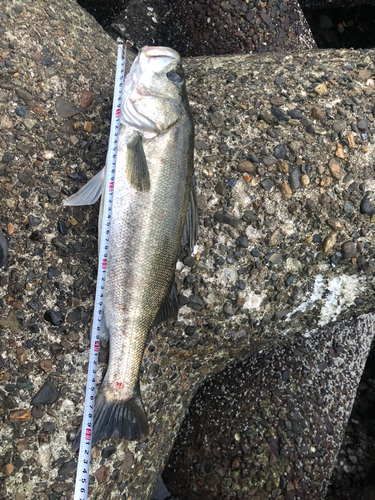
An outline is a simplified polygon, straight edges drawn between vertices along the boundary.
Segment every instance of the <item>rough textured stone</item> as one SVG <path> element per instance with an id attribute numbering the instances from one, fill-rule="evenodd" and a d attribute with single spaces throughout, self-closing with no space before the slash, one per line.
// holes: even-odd
<path id="1" fill-rule="evenodd" d="M 244 161 L 240 163 L 239 162 L 238 169 L 241 172 L 245 172 L 250 174 L 254 174 L 256 172 L 256 168 L 251 162 L 247 161 Z"/>
<path id="2" fill-rule="evenodd" d="M 314 107 L 311 112 L 313 118 L 317 120 L 321 120 L 323 119 L 325 115 L 323 111 L 319 108 L 318 107 Z"/>
<path id="3" fill-rule="evenodd" d="M 4 474 L 7 476 L 9 476 L 14 472 L 15 468 L 13 464 L 5 464 L 2 469 Z"/>
<path id="4" fill-rule="evenodd" d="M 129 36 L 131 40 L 137 40 L 139 46 L 155 44 L 165 46 L 165 40 L 171 39 L 175 49 L 185 56 L 217 55 L 226 54 L 241 54 L 254 51 L 263 53 L 273 51 L 290 50 L 294 51 L 301 47 L 315 48 L 316 45 L 301 8 L 296 0 L 286 0 L 277 4 L 258 6 L 253 2 L 232 0 L 228 2 L 192 2 L 188 0 L 176 0 L 172 3 L 164 2 L 153 3 L 151 16 L 147 4 L 138 0 L 128 0 L 124 9 L 113 21 L 111 27 L 119 34 Z M 183 32 L 183 36 L 177 38 L 175 33 Z M 233 83 L 233 78 L 228 77 L 228 84 Z M 132 19 L 131 24 L 127 19 Z"/>
<path id="5" fill-rule="evenodd" d="M 239 226 L 241 222 L 241 220 L 229 214 L 220 212 L 218 212 L 214 214 L 214 216 L 215 220 L 219 222 L 233 226 L 235 228 Z"/>
<path id="6" fill-rule="evenodd" d="M 49 382 L 47 381 L 39 390 L 36 395 L 32 398 L 30 403 L 31 405 L 44 404 L 51 404 L 57 401 L 60 395 L 56 388 Z"/>
<path id="7" fill-rule="evenodd" d="M 69 118 L 79 113 L 80 109 L 70 102 L 69 100 L 62 96 L 58 96 L 56 100 L 56 113 L 63 118 Z"/>
<path id="8" fill-rule="evenodd" d="M 360 209 L 361 214 L 363 214 L 371 216 L 374 214 L 375 214 L 375 207 L 373 203 L 368 198 L 364 198 L 361 202 Z"/>
<path id="9" fill-rule="evenodd" d="M 27 410 L 12 410 L 9 417 L 11 421 L 26 422 L 30 420 L 30 417 L 31 413 L 29 409 L 25 409 Z"/>
<path id="10" fill-rule="evenodd" d="M 342 431 L 349 417 L 368 351 L 375 332 L 374 318 L 368 314 L 357 321 L 340 324 L 338 328 L 325 328 L 317 331 L 308 339 L 301 339 L 287 347 L 279 348 L 264 355 L 253 356 L 239 365 L 230 367 L 202 386 L 195 397 L 180 431 L 163 475 L 166 485 L 172 496 L 184 500 L 208 498 L 236 498 L 236 492 L 246 488 L 246 499 L 269 498 L 270 483 L 269 476 L 270 470 L 276 479 L 272 487 L 280 499 L 302 498 L 298 493 L 306 490 L 306 483 L 314 484 L 311 498 L 324 498 L 338 451 L 332 443 L 342 440 Z M 257 469 L 256 482 L 252 480 L 254 465 Z M 344 368 L 346 376 L 339 377 L 335 375 Z M 306 391 L 313 396 L 306 401 Z M 294 445 L 296 439 L 299 443 L 297 451 Z M 362 344 L 356 340 L 361 337 Z M 304 464 L 302 473 L 300 463 Z M 321 475 L 322 467 L 326 472 Z M 291 367 L 283 371 L 284 366 Z"/>
<path id="11" fill-rule="evenodd" d="M 93 94 L 89 91 L 85 89 L 86 90 L 83 90 L 80 100 L 80 106 L 85 109 L 89 108 L 92 104 L 93 102 Z"/>
<path id="12" fill-rule="evenodd" d="M 333 157 L 329 162 L 329 169 L 332 176 L 334 178 L 338 180 L 341 179 L 342 175 L 340 167 L 340 165 L 337 160 L 336 161 Z"/>
<path id="13" fill-rule="evenodd" d="M 348 242 L 343 243 L 341 248 L 342 254 L 344 259 L 348 259 L 354 257 L 356 257 L 355 256 L 357 252 L 355 243 L 351 241 L 346 241 Z"/>
<path id="14" fill-rule="evenodd" d="M 142 362 L 144 369 L 140 377 L 142 396 L 152 432 L 141 444 L 112 440 L 99 443 L 91 464 L 92 498 L 109 496 L 149 499 L 194 393 L 205 379 L 223 370 L 228 364 L 298 339 L 327 320 L 329 324 L 368 312 L 374 301 L 373 231 L 368 214 L 361 214 L 360 205 L 368 190 L 368 199 L 373 202 L 372 165 L 362 147 L 351 149 L 342 141 L 345 154 L 344 166 L 359 185 L 366 181 L 366 190 L 356 195 L 344 191 L 350 185 L 337 181 L 332 189 L 322 187 L 319 166 L 325 166 L 334 154 L 338 138 L 331 141 L 332 119 L 322 120 L 313 134 L 304 119 L 279 122 L 271 113 L 271 106 L 280 107 L 286 115 L 298 106 L 325 108 L 334 102 L 333 117 L 346 98 L 357 99 L 349 117 L 357 122 L 372 112 L 368 86 L 350 87 L 344 65 L 350 63 L 368 68 L 374 63 L 372 51 L 306 51 L 289 55 L 273 53 L 214 58 L 194 58 L 184 61 L 197 138 L 207 144 L 206 155 L 217 157 L 208 164 L 198 150 L 195 159 L 197 194 L 201 198 L 199 234 L 194 267 L 179 264 L 176 273 L 182 301 L 177 322 L 165 323 L 151 331 Z M 11 97 L 17 88 L 27 88 L 35 101 L 27 101 L 29 118 L 16 117 L 14 101 L 1 102 L 0 122 L 1 140 L 7 141 L 5 152 L 15 156 L 9 163 L 0 162 L 0 228 L 9 239 L 9 256 L 0 271 L 0 306 L 1 354 L 5 363 L 0 372 L 2 392 L 8 383 L 18 389 L 0 401 L 2 414 L 6 423 L 0 430 L 2 456 L 17 449 L 20 439 L 27 439 L 30 455 L 44 465 L 28 464 L 32 479 L 23 484 L 24 467 L 3 478 L 1 495 L 12 498 L 22 483 L 27 498 L 49 498 L 63 493 L 68 497 L 72 484 L 57 478 L 61 465 L 77 458 L 71 453 L 71 439 L 82 417 L 89 344 L 89 327 L 93 306 L 97 260 L 97 207 L 64 207 L 61 201 L 91 178 L 104 164 L 107 150 L 117 44 L 75 2 L 42 0 L 27 3 L 19 16 L 12 15 L 13 3 L 5 2 L 6 23 L 1 18 L 1 44 L 17 43 L 16 51 L 8 49 L 7 59 L 19 74 L 3 71 L 1 85 L 8 85 Z M 284 200 L 279 189 L 290 175 L 263 161 L 279 143 L 286 146 L 290 171 L 298 168 L 312 180 L 293 192 L 289 200 Z M 34 395 L 46 383 L 52 384 L 61 396 L 53 403 L 39 403 L 33 407 L 30 420 L 20 423 L 7 421 L 9 411 L 29 408 Z M 331 229 L 323 221 L 339 217 L 345 227 L 338 238 L 336 252 L 323 253 L 319 242 L 305 243 L 306 237 L 321 233 L 322 242 Z M 360 237 L 362 265 L 341 258 L 340 266 L 331 263 L 345 241 L 368 225 L 368 231 Z M 95 97 L 95 105 L 71 118 L 62 118 L 53 106 L 59 96 L 76 106 L 87 88 Z M 54 325 L 42 319 L 45 311 L 58 311 L 65 316 L 80 306 L 85 312 L 77 322 Z M 98 484 L 95 473 L 102 465 L 101 450 L 111 444 L 117 449 L 104 463 L 109 472 L 104 484 Z M 338 287 L 337 303 L 343 306 L 327 315 L 324 305 L 334 285 Z M 257 167 L 248 183 L 236 166 L 247 160 Z M 15 349 L 24 344 L 31 360 L 19 366 Z M 270 249 L 269 238 L 279 227 L 284 239 Z M 35 390 L 17 388 L 19 374 L 35 385 Z M 56 431 L 51 435 L 41 434 L 44 422 L 54 422 Z M 100 354 L 98 385 L 105 370 L 105 349 Z M 213 191 L 219 181 L 228 189 L 224 199 Z M 323 77 L 328 93 L 320 95 L 313 90 Z M 287 291 L 277 290 L 292 274 L 297 277 Z M 35 297 L 42 306 L 40 312 L 24 306 Z M 57 224 L 61 219 L 70 229 L 66 236 L 57 232 Z M 18 142 L 32 145 L 28 157 L 17 149 Z M 270 104 L 270 97 L 282 93 L 285 104 Z M 249 248 L 237 247 L 237 238 L 247 235 Z M 157 377 L 149 378 L 149 367 L 155 363 L 160 367 Z M 260 183 L 268 177 L 275 187 L 266 192 Z M 317 205 L 313 216 L 305 203 L 308 196 Z M 231 302 L 235 315 L 225 315 L 223 304 Z M 44 371 L 39 361 L 51 359 L 51 371 Z M 276 119 L 269 124 L 259 119 L 262 112 Z M 361 146 L 372 148 L 371 137 L 361 138 Z M 45 55 L 54 62 L 50 67 L 40 64 Z M 83 130 L 84 120 L 92 122 L 92 132 Z M 15 227 L 12 237 L 6 231 L 10 220 Z M 54 158 L 45 159 L 44 151 L 54 151 Z M 351 205 L 352 213 L 343 212 L 345 202 Z M 285 299 L 272 300 L 280 291 L 286 295 Z M 189 325 L 197 328 L 193 334 L 184 333 Z M 289 310 L 281 320 L 274 312 Z M 133 459 L 123 464 L 125 450 Z M 71 135 L 78 139 L 77 147 L 72 145 Z M 209 480 L 216 485 L 217 476 L 213 473 Z M 47 272 L 52 265 L 60 274 Z M 251 467 L 254 480 L 259 468 Z M 52 189 L 60 198 L 49 197 Z M 369 120 L 369 131 L 371 135 L 374 124 Z"/>
<path id="15" fill-rule="evenodd" d="M 322 248 L 325 253 L 329 252 L 334 246 L 336 242 L 337 237 L 337 233 L 335 231 L 331 231 L 325 238 L 323 242 Z"/>

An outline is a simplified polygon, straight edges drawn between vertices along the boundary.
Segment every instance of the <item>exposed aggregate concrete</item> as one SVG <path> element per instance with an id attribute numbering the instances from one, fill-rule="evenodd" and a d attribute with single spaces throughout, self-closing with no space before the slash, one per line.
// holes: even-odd
<path id="1" fill-rule="evenodd" d="M 375 428 L 374 424 L 375 382 L 375 347 L 373 343 L 358 389 L 352 412 L 345 432 L 345 436 L 334 467 L 326 497 L 330 500 L 373 500 L 375 493 L 375 479 L 373 473 L 375 462 Z"/>
<path id="2" fill-rule="evenodd" d="M 176 266 L 181 308 L 178 322 L 153 330 L 144 356 L 141 389 L 153 433 L 142 443 L 102 442 L 92 450 L 91 498 L 149 498 L 172 447 L 173 442 L 194 393 L 206 378 L 220 371 L 232 362 L 301 337 L 302 333 L 373 310 L 374 240 L 374 190 L 373 95 L 374 52 L 331 51 L 282 55 L 269 54 L 185 60 L 188 84 L 196 126 L 196 160 L 198 199 L 201 220 L 196 254 Z M 64 208 L 61 201 L 95 174 L 104 163 L 108 136 L 116 50 L 116 44 L 73 1 L 0 3 L 0 200 L 1 210 L 0 227 L 9 241 L 9 257 L 0 272 L 0 372 L 1 456 L 0 498 L 23 500 L 27 498 L 72 498 L 75 458 L 69 450 L 82 415 L 97 257 L 97 207 Z M 100 378 L 105 368 L 106 350 L 102 349 Z"/>
<path id="3" fill-rule="evenodd" d="M 184 35 L 179 37 L 177 48 L 186 56 L 237 54 L 252 52 L 294 51 L 302 49 L 317 47 L 305 17 L 297 0 L 276 0 L 269 2 L 233 0 L 225 1 L 213 0 L 192 2 L 188 0 L 176 0 L 171 16 L 175 22 L 177 35 L 180 29 Z"/>
<path id="4" fill-rule="evenodd" d="M 300 3 L 303 8 L 320 9 L 328 9 L 336 7 L 352 7 L 366 4 L 367 5 L 374 5 L 374 0 L 301 0 Z"/>
<path id="5" fill-rule="evenodd" d="M 366 315 L 357 322 L 340 323 L 337 327 L 314 331 L 288 346 L 253 356 L 237 366 L 231 366 L 205 384 L 197 393 L 181 428 L 163 475 L 164 480 L 174 499 L 257 499 L 323 499 L 338 450 L 336 443 L 342 440 L 346 422 L 350 414 L 368 350 L 375 333 L 373 315 Z"/>
<path id="6" fill-rule="evenodd" d="M 184 56 L 239 54 L 252 52 L 287 51 L 317 47 L 298 1 L 291 0 L 267 2 L 234 0 L 226 2 L 218 0 L 158 0 L 151 3 L 146 0 L 128 0 L 123 10 L 116 16 L 111 25 L 112 29 L 123 37 L 128 38 L 139 47 L 146 45 L 170 45 Z"/>

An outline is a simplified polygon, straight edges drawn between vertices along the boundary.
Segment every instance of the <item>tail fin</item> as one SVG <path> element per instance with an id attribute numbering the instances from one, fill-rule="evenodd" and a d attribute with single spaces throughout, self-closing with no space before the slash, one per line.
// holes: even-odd
<path id="1" fill-rule="evenodd" d="M 92 436 L 92 445 L 102 439 L 108 439 L 111 437 L 122 438 L 131 441 L 138 440 L 149 434 L 149 427 L 147 417 L 144 410 L 139 390 L 139 388 L 132 399 L 125 401 L 118 400 L 114 401 L 107 400 L 102 391 L 99 391 L 95 401 L 93 431 Z M 79 450 L 82 429 L 80 427 L 73 444 L 72 451 L 75 452 Z"/>

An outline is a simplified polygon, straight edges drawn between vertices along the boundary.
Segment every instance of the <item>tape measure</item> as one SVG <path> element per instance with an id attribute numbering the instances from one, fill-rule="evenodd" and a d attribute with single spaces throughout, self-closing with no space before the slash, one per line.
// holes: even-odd
<path id="1" fill-rule="evenodd" d="M 76 478 L 74 500 L 87 500 L 88 496 L 90 460 L 91 456 L 91 440 L 93 424 L 94 409 L 100 335 L 103 310 L 103 301 L 110 228 L 117 154 L 120 130 L 120 112 L 125 73 L 126 53 L 126 44 L 122 40 L 118 40 L 118 50 L 110 133 L 107 160 L 105 188 L 107 194 L 106 198 L 107 202 L 103 207 L 103 228 L 99 253 L 96 292 L 92 325 L 89 363 L 83 419 Z"/>

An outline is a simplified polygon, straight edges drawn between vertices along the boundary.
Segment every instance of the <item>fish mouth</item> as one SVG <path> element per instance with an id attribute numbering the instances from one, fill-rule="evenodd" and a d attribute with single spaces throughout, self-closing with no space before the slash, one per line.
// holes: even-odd
<path id="1" fill-rule="evenodd" d="M 141 53 L 142 51 L 146 56 L 147 57 L 151 58 L 152 57 L 164 57 L 172 59 L 179 61 L 180 60 L 180 56 L 177 52 L 172 49 L 168 47 L 156 46 L 146 46 L 141 49 Z"/>
<path id="2" fill-rule="evenodd" d="M 143 71 L 151 70 L 156 73 L 162 72 L 165 68 L 173 62 L 179 64 L 181 59 L 179 54 L 174 50 L 168 47 L 155 46 L 146 46 L 141 49 L 138 55 L 139 64 L 139 68 Z"/>

